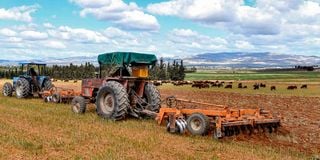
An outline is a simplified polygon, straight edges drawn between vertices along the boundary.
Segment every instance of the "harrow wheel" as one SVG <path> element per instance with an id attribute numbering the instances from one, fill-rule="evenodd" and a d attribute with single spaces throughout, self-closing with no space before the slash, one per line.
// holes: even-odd
<path id="1" fill-rule="evenodd" d="M 56 93 L 55 92 L 52 96 L 52 102 L 57 103 L 61 103 L 61 98 L 60 94 Z"/>
<path id="2" fill-rule="evenodd" d="M 7 82 L 6 82 L 3 87 L 3 88 L 2 92 L 4 96 L 8 96 L 11 97 L 13 93 L 13 87 L 11 83 Z"/>
<path id="3" fill-rule="evenodd" d="M 187 128 L 189 132 L 193 135 L 203 135 L 207 134 L 210 126 L 210 122 L 208 118 L 208 117 L 201 113 L 194 113 L 189 116 L 187 120 Z"/>
<path id="4" fill-rule="evenodd" d="M 166 127 L 168 132 L 174 133 L 178 133 L 181 134 L 185 133 L 185 130 L 187 126 L 187 122 L 182 118 L 178 118 L 180 119 L 176 119 L 175 122 L 175 128 L 174 132 L 171 132 L 170 127 L 171 123 L 170 125 L 170 122 L 168 122 Z"/>
<path id="5" fill-rule="evenodd" d="M 71 103 L 72 104 L 72 108 L 71 108 L 74 113 L 80 114 L 84 114 L 86 110 L 86 102 L 84 98 L 80 96 L 75 96 L 77 97 L 74 97 Z"/>

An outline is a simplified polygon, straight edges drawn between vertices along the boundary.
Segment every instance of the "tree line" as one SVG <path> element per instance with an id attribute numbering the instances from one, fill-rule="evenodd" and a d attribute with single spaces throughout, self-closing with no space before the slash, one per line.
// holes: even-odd
<path id="1" fill-rule="evenodd" d="M 95 67 L 92 63 L 86 62 L 85 64 L 77 65 L 72 64 L 66 65 L 59 65 L 47 66 L 45 71 L 45 75 L 55 79 L 67 80 L 76 79 L 94 78 L 99 72 L 99 67 Z M 185 77 L 185 68 L 183 64 L 183 60 L 174 60 L 171 64 L 170 62 L 164 63 L 163 59 L 161 58 L 156 65 L 149 69 L 150 79 L 155 80 L 183 80 Z M 18 76 L 23 74 L 19 66 L 14 66 L 10 67 L 0 67 L 0 78 L 4 78 L 11 79 Z"/>

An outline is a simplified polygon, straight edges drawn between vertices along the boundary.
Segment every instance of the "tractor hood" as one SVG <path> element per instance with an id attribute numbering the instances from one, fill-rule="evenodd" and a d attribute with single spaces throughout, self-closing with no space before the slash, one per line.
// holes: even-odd
<path id="1" fill-rule="evenodd" d="M 111 52 L 113 53 L 108 53 L 102 54 L 98 56 L 98 61 L 100 65 L 115 65 L 120 66 L 129 65 L 155 65 L 155 64 L 157 60 L 156 56 L 153 54 L 138 53 L 130 52 Z"/>

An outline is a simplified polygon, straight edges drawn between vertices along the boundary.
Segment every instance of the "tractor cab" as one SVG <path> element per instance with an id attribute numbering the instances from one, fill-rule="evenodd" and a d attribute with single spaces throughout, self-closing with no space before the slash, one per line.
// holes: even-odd
<path id="1" fill-rule="evenodd" d="M 42 63 L 35 63 L 31 62 L 33 63 L 20 63 L 20 75 L 17 77 L 13 77 L 13 82 L 12 84 L 8 82 L 4 84 L 3 91 L 3 95 L 6 96 L 12 96 L 15 91 L 17 98 L 25 98 L 30 97 L 36 95 L 40 95 L 40 92 L 44 90 L 49 90 L 53 86 L 49 77 L 45 76 L 46 72 L 46 64 Z"/>
<path id="2" fill-rule="evenodd" d="M 46 64 L 42 63 L 35 63 L 31 62 L 33 63 L 19 63 L 20 67 L 20 76 L 16 77 L 13 78 L 13 85 L 15 86 L 16 83 L 19 78 L 22 77 L 29 79 L 31 78 L 34 82 L 41 86 L 41 85 L 44 81 L 45 80 L 49 79 L 47 78 L 49 77 L 45 76 L 46 68 Z"/>

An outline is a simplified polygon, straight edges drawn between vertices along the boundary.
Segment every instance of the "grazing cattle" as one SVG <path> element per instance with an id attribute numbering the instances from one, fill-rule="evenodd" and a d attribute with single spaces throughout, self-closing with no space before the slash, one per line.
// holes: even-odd
<path id="1" fill-rule="evenodd" d="M 156 86 L 158 86 L 162 85 L 162 81 L 153 81 L 152 83 Z"/>
<path id="2" fill-rule="evenodd" d="M 238 86 L 238 88 L 243 88 L 242 83 L 239 83 Z"/>
<path id="3" fill-rule="evenodd" d="M 307 89 L 307 85 L 305 84 L 300 87 L 302 89 Z"/>
<path id="4" fill-rule="evenodd" d="M 77 80 L 72 81 L 75 83 L 77 83 Z"/>
<path id="5" fill-rule="evenodd" d="M 246 89 L 247 87 L 248 86 L 243 86 L 243 89 Z"/>
<path id="6" fill-rule="evenodd" d="M 267 87 L 266 86 L 266 84 L 260 83 L 260 87 L 263 88 Z"/>
<path id="7" fill-rule="evenodd" d="M 65 80 L 62 82 L 69 82 L 69 80 Z"/>
<path id="8" fill-rule="evenodd" d="M 223 87 L 223 83 L 220 83 L 218 84 L 217 85 L 218 88 Z"/>
<path id="9" fill-rule="evenodd" d="M 259 88 L 259 83 L 258 85 L 257 83 L 253 85 L 253 89 L 256 90 L 260 89 Z"/>
<path id="10" fill-rule="evenodd" d="M 270 89 L 271 91 L 276 90 L 276 86 L 271 86 Z"/>
<path id="11" fill-rule="evenodd" d="M 229 84 L 225 86 L 225 88 L 229 88 L 232 89 L 232 85 L 230 84 Z"/>
<path id="12" fill-rule="evenodd" d="M 293 86 L 289 86 L 288 85 L 287 90 L 292 90 L 297 89 L 297 86 L 291 85 Z"/>
<path id="13" fill-rule="evenodd" d="M 196 83 L 192 84 L 192 87 L 199 88 L 199 89 L 204 88 L 209 88 L 210 87 L 209 84 L 205 83 Z"/>

